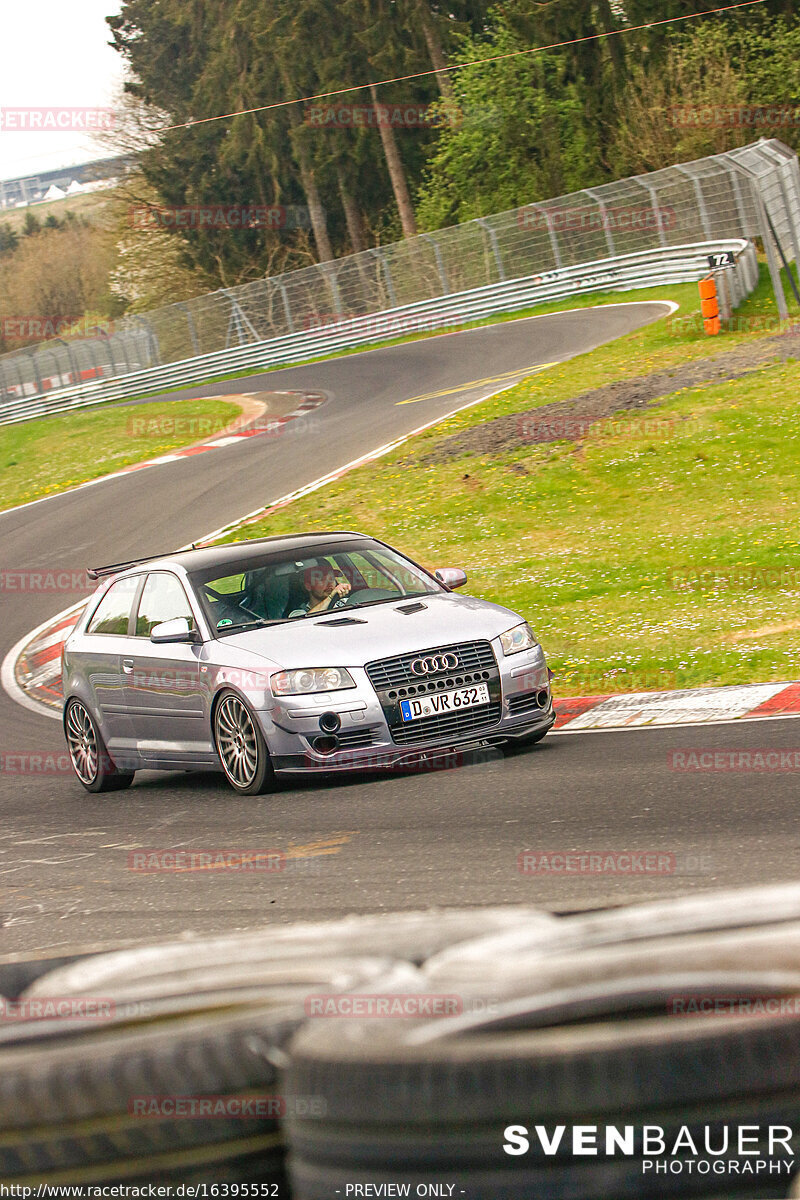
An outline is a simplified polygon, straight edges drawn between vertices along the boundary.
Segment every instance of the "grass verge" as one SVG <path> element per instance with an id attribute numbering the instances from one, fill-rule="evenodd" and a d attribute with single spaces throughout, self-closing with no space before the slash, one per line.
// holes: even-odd
<path id="1" fill-rule="evenodd" d="M 0 428 L 0 510 L 58 492 L 211 436 L 237 417 L 241 406 L 229 401 L 198 400 L 184 402 L 176 401 L 85 410 Z"/>
<path id="2" fill-rule="evenodd" d="M 530 620 L 545 645 L 562 694 L 597 693 L 800 678 L 800 550 L 797 533 L 800 504 L 797 486 L 800 435 L 795 412 L 800 369 L 794 361 L 761 367 L 741 379 L 678 391 L 652 409 L 597 423 L 581 441 L 526 446 L 497 456 L 466 455 L 434 466 L 420 461 L 443 437 L 494 417 L 569 398 L 614 379 L 627 378 L 718 353 L 768 332 L 775 310 L 765 281 L 737 314 L 740 329 L 712 340 L 674 320 L 664 320 L 527 380 L 487 402 L 436 426 L 382 459 L 246 528 L 246 537 L 317 528 L 360 528 L 399 546 L 428 565 L 462 565 L 470 572 L 469 592 L 520 611 Z M 666 290 L 689 313 L 698 307 L 696 287 Z"/>

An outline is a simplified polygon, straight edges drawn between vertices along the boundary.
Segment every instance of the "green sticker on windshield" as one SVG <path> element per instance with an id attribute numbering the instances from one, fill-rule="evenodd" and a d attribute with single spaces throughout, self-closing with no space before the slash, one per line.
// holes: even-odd
<path id="1" fill-rule="evenodd" d="M 228 618 L 222 618 L 217 624 L 218 629 L 223 627 L 232 625 L 233 623 L 232 619 Z"/>

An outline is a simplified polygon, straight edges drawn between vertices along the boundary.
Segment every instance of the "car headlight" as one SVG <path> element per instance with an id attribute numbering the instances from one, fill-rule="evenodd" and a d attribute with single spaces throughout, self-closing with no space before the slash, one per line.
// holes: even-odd
<path id="1" fill-rule="evenodd" d="M 350 673 L 345 668 L 307 668 L 279 672 L 271 677 L 271 685 L 274 696 L 283 696 L 327 692 L 356 687 Z"/>
<path id="2" fill-rule="evenodd" d="M 500 639 L 504 654 L 508 656 L 534 647 L 538 644 L 536 637 L 527 622 L 515 627 L 501 634 Z"/>

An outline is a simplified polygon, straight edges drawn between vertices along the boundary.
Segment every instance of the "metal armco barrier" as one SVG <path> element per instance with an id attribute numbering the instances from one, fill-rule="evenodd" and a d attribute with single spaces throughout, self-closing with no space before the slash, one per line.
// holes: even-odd
<path id="1" fill-rule="evenodd" d="M 412 320 L 431 330 L 579 293 L 693 279 L 692 247 L 718 248 L 759 237 L 764 247 L 781 318 L 787 315 L 780 271 L 782 261 L 800 261 L 800 175 L 796 154 L 778 140 L 763 140 L 750 146 L 482 218 L 339 259 L 168 306 L 146 314 L 121 318 L 110 336 L 62 342 L 54 340 L 0 357 L 0 424 L 187 383 L 246 368 L 299 361 L 413 331 Z"/>
<path id="2" fill-rule="evenodd" d="M 731 249 L 737 256 L 736 266 L 729 270 L 741 299 L 752 291 L 758 280 L 758 264 L 753 244 L 742 240 L 696 244 L 611 258 L 444 297 L 360 317 L 342 318 L 319 329 L 237 347 L 213 354 L 72 387 L 62 387 L 43 396 L 8 402 L 0 408 L 0 424 L 8 424 L 143 394 L 170 387 L 196 383 L 217 375 L 255 367 L 267 367 L 312 359 L 409 333 L 439 330 L 502 313 L 518 311 L 543 303 L 596 292 L 617 291 L 697 280 L 708 273 L 708 254 Z"/>

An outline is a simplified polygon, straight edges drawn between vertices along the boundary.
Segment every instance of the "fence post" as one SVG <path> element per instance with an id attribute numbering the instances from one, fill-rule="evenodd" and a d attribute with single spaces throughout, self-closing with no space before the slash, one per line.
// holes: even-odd
<path id="1" fill-rule="evenodd" d="M 703 228 L 705 236 L 707 240 L 712 240 L 713 236 L 709 219 L 706 205 L 699 179 L 687 167 L 682 164 L 676 164 L 676 169 L 690 179 L 693 185 Z"/>
<path id="2" fill-rule="evenodd" d="M 255 341 L 259 341 L 259 334 L 243 310 L 237 298 L 231 289 L 218 289 L 228 300 L 231 306 L 231 311 L 225 348 L 229 348 L 231 330 L 235 329 L 240 345 L 246 344 L 248 339 L 245 335 L 245 326 Z"/>
<path id="3" fill-rule="evenodd" d="M 598 197 L 593 189 L 583 189 L 583 194 L 587 195 L 600 207 L 601 216 L 609 257 L 614 257 L 616 253 L 613 235 L 607 217 L 607 207 L 604 200 Z"/>
<path id="4" fill-rule="evenodd" d="M 651 205 L 655 218 L 660 247 L 664 248 L 668 245 L 662 221 L 660 207 L 658 203 L 657 190 L 652 184 L 648 184 L 642 176 L 633 177 L 635 182 L 646 190 L 649 196 Z"/>
<path id="5" fill-rule="evenodd" d="M 195 357 L 200 357 L 201 352 L 193 315 L 187 303 L 183 302 L 179 302 L 176 306 L 185 313 L 187 324 Z"/>
<path id="6" fill-rule="evenodd" d="M 281 277 L 277 277 L 278 287 L 281 297 L 288 328 L 290 334 L 294 334 L 295 330 L 294 322 L 285 282 Z"/>
<path id="7" fill-rule="evenodd" d="M 545 220 L 551 244 L 556 268 L 561 270 L 563 263 L 557 236 L 552 217 L 552 213 L 542 205 L 538 203 L 534 203 L 526 207 L 531 207 L 544 212 Z"/>
<path id="8" fill-rule="evenodd" d="M 383 268 L 387 289 L 392 307 L 397 307 L 397 301 L 391 274 L 388 263 L 381 247 L 377 247 L 372 251 Z"/>
<path id="9" fill-rule="evenodd" d="M 506 277 L 501 256 L 498 242 L 496 232 L 488 223 L 487 218 L 477 218 L 477 224 L 484 228 L 488 234 L 500 281 L 505 281 Z"/>
<path id="10" fill-rule="evenodd" d="M 750 237 L 752 232 L 749 228 L 740 185 L 739 174 L 739 164 L 726 153 L 718 156 L 724 160 L 726 169 L 733 189 L 737 210 L 739 216 L 741 237 Z"/>
<path id="11" fill-rule="evenodd" d="M 421 237 L 430 242 L 433 247 L 434 254 L 442 287 L 442 295 L 450 295 L 450 287 L 440 247 L 435 237 L 431 233 L 421 234 Z"/>
<path id="12" fill-rule="evenodd" d="M 322 271 L 330 290 L 332 298 L 333 306 L 337 316 L 344 316 L 344 310 L 336 276 L 336 269 L 334 263 L 328 261 L 318 264 L 318 270 Z"/>
<path id="13" fill-rule="evenodd" d="M 155 333 L 150 322 L 142 315 L 136 314 L 131 318 L 135 321 L 144 326 L 149 352 L 152 356 L 155 365 L 161 365 L 160 347 Z"/>

